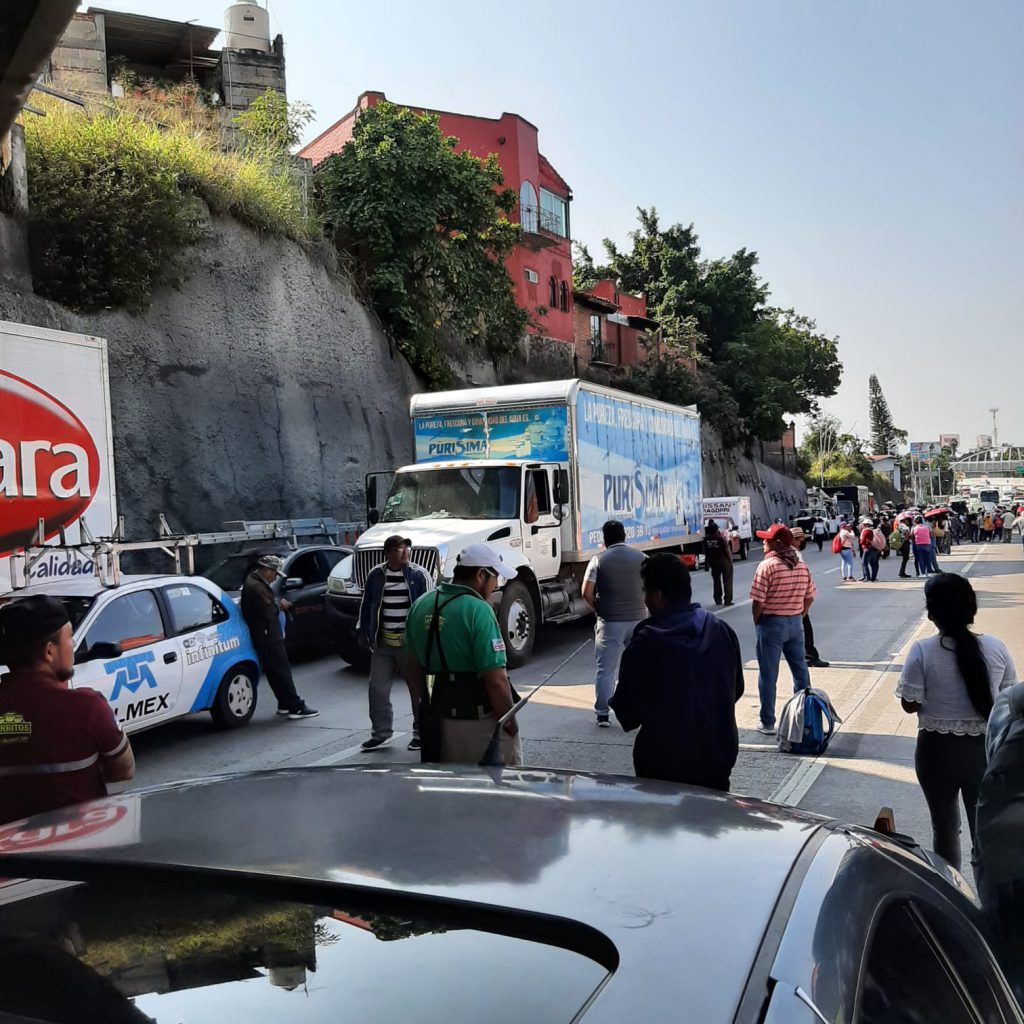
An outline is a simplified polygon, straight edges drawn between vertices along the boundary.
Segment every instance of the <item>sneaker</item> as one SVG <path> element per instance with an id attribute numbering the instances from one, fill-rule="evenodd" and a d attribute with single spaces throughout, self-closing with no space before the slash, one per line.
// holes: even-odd
<path id="1" fill-rule="evenodd" d="M 290 714 L 290 710 L 286 707 L 278 706 L 276 710 L 276 714 L 280 716 L 286 716 Z"/>
<path id="2" fill-rule="evenodd" d="M 756 730 L 759 734 L 773 736 L 776 734 L 776 730 L 775 726 L 767 726 L 763 724 L 759 724 Z"/>
<path id="3" fill-rule="evenodd" d="M 295 720 L 311 718 L 319 716 L 319 711 L 303 704 L 298 710 L 288 712 L 288 716 L 290 720 Z"/>
<path id="4" fill-rule="evenodd" d="M 372 737 L 361 744 L 361 750 L 366 751 L 371 751 L 389 745 L 392 737 L 388 737 Z"/>
<path id="5" fill-rule="evenodd" d="M 419 751 L 421 748 L 421 740 L 417 737 L 413 737 L 407 746 L 407 750 L 412 751 Z"/>
<path id="6" fill-rule="evenodd" d="M 822 668 L 826 668 L 830 667 L 830 663 L 821 659 L 808 659 L 807 662 L 808 667 Z"/>
<path id="7" fill-rule="evenodd" d="M 609 728 L 610 726 L 609 715 L 605 714 L 603 715 L 597 715 L 597 726 L 601 728 Z"/>

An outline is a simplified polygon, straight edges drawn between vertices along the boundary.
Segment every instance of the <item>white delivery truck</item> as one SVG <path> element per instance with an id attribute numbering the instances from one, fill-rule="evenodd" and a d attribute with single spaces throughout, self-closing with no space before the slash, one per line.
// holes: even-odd
<path id="1" fill-rule="evenodd" d="M 327 587 L 342 656 L 357 665 L 361 660 L 351 635 L 367 574 L 381 561 L 384 538 L 395 533 L 412 540 L 412 559 L 437 577 L 451 577 L 457 555 L 471 542 L 490 542 L 519 570 L 500 592 L 496 609 L 512 668 L 524 663 L 532 651 L 539 623 L 569 621 L 590 613 L 580 591 L 589 558 L 602 550 L 602 524 L 611 518 L 623 522 L 628 543 L 643 550 L 681 551 L 683 546 L 702 540 L 700 420 L 695 408 L 683 408 L 574 379 L 414 395 L 410 407 L 417 462 L 394 471 L 386 495 L 378 473 L 367 476 L 367 516 L 372 526 L 358 538 L 352 557 L 342 560 L 332 573 Z"/>
<path id="2" fill-rule="evenodd" d="M 734 553 L 745 561 L 753 537 L 752 524 L 751 504 L 749 496 L 728 496 L 703 499 L 703 517 L 705 525 L 709 520 L 714 520 L 722 532 L 729 538 Z"/>
<path id="3" fill-rule="evenodd" d="M 0 321 L 0 594 L 12 589 L 10 552 L 37 541 L 41 523 L 43 540 L 59 539 L 61 532 L 77 541 L 83 523 L 94 536 L 111 536 L 115 530 L 116 503 L 106 344 L 101 338 Z M 35 559 L 29 572 L 29 582 L 93 574 L 93 564 L 82 556 L 56 550 L 52 556 Z"/>

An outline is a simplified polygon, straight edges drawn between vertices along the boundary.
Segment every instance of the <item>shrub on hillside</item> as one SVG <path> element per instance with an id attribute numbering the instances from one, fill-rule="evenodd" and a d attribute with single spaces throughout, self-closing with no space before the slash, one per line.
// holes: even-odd
<path id="1" fill-rule="evenodd" d="M 202 198 L 213 212 L 228 215 L 258 231 L 308 241 L 318 234 L 316 226 L 304 212 L 301 189 L 287 168 L 221 150 L 216 116 L 193 103 L 171 102 L 159 106 L 149 97 L 135 97 L 86 112 L 55 102 L 46 103 L 46 117 L 25 117 L 33 271 L 36 291 L 76 309 L 89 310 L 106 306 L 145 307 L 156 286 L 179 283 L 185 272 L 187 247 L 201 235 L 204 222 L 195 200 Z"/>

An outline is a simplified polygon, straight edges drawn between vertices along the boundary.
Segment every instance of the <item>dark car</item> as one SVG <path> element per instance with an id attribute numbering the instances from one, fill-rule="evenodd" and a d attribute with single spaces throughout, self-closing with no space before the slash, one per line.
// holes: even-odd
<path id="1" fill-rule="evenodd" d="M 0 890 L 0 1013 L 38 1021 L 272 1021 L 557 1022 L 858 1022 L 862 1024 L 1020 1022 L 1024 1019 L 985 936 L 983 917 L 960 876 L 906 842 L 790 808 L 661 782 L 569 772 L 418 765 L 281 769 L 161 786 L 70 808 L 0 828 L 0 875 L 28 879 Z"/>
<path id="2" fill-rule="evenodd" d="M 321 544 L 292 547 L 285 545 L 269 545 L 247 548 L 226 557 L 202 573 L 238 602 L 245 578 L 252 572 L 259 558 L 267 554 L 276 555 L 284 560 L 287 577 L 273 585 L 276 594 L 288 599 L 292 606 L 287 614 L 285 637 L 290 650 L 333 646 L 333 641 L 328 629 L 324 604 L 328 576 L 332 568 L 352 550 L 350 546 Z"/>

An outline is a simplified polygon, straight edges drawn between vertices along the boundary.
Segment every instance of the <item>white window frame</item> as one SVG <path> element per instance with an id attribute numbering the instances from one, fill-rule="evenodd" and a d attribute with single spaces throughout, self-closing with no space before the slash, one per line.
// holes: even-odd
<path id="1" fill-rule="evenodd" d="M 520 223 L 524 232 L 537 233 L 540 208 L 536 190 L 530 180 L 524 180 L 521 184 L 519 195 L 519 201 L 520 207 L 519 211 Z"/>
<path id="2" fill-rule="evenodd" d="M 568 213 L 566 200 L 562 197 L 542 187 L 540 187 L 540 217 L 541 225 L 544 230 L 563 238 L 568 238 Z"/>

